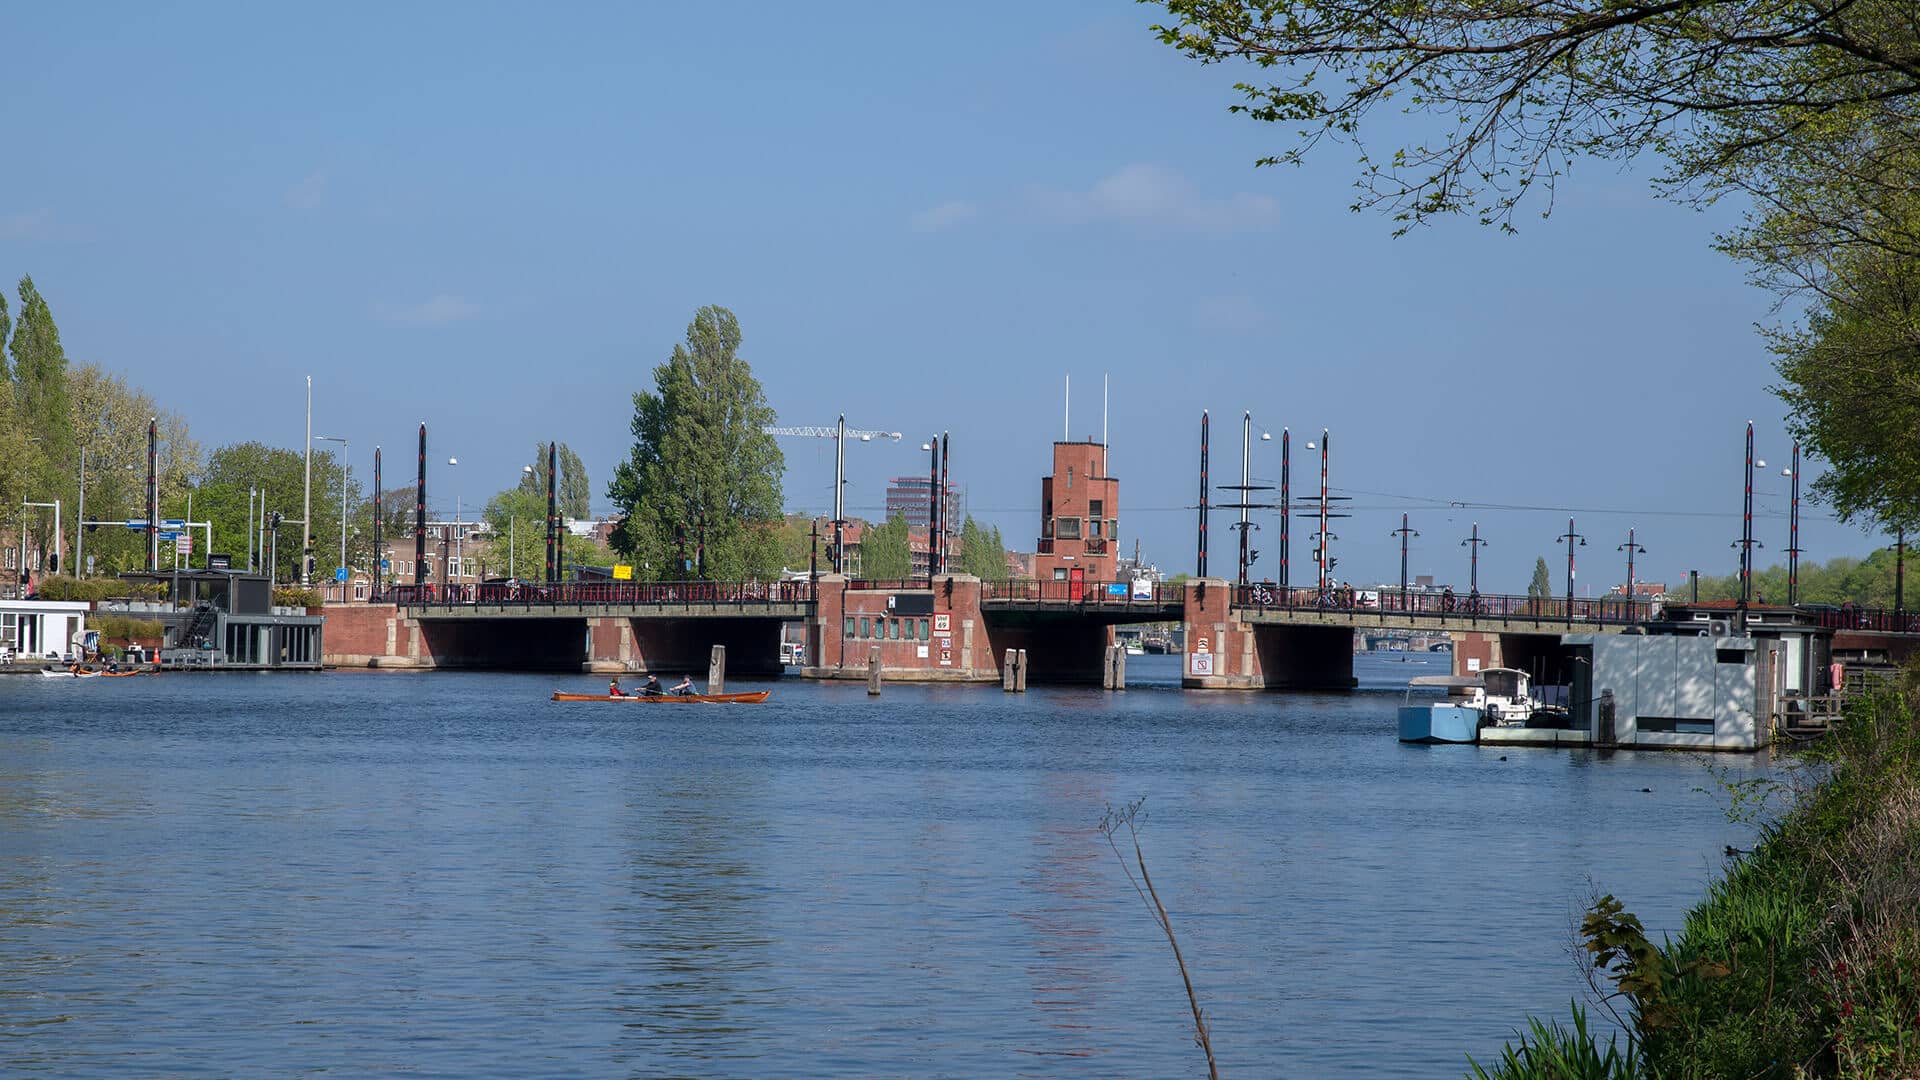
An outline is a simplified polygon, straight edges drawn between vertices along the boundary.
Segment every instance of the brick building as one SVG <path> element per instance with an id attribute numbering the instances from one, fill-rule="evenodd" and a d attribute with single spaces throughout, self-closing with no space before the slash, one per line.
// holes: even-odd
<path id="1" fill-rule="evenodd" d="M 1053 447 L 1053 473 L 1041 480 L 1041 532 L 1034 560 L 1034 576 L 1042 582 L 1079 580 L 1089 584 L 1117 581 L 1118 479 L 1106 474 L 1107 447 L 1099 442 L 1054 442 Z"/>

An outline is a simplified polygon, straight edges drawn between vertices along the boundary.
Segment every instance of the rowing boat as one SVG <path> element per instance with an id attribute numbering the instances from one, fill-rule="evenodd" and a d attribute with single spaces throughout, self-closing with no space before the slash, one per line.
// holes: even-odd
<path id="1" fill-rule="evenodd" d="M 750 704 L 765 702 L 770 697 L 770 691 L 738 693 L 680 695 L 667 694 L 651 695 L 625 695 L 617 697 L 604 694 L 580 694 L 555 691 L 551 700 L 558 702 L 612 702 L 635 703 L 727 703 Z"/>

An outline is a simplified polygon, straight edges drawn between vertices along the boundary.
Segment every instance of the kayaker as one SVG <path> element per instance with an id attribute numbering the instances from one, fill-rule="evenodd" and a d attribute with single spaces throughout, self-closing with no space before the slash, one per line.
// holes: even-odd
<path id="1" fill-rule="evenodd" d="M 671 689 L 671 693 L 684 696 L 698 694 L 691 680 L 690 675 L 683 675 L 682 680 Z"/>
<path id="2" fill-rule="evenodd" d="M 663 689 L 656 674 L 649 673 L 646 680 L 641 689 L 642 696 L 658 696 L 663 693 Z"/>

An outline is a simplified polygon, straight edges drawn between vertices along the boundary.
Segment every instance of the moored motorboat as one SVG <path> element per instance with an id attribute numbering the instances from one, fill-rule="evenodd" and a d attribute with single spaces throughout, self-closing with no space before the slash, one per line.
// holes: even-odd
<path id="1" fill-rule="evenodd" d="M 1409 682 L 1407 700 L 1398 710 L 1399 739 L 1404 742 L 1472 744 L 1478 741 L 1478 731 L 1486 714 L 1486 691 L 1479 676 L 1432 675 L 1416 677 Z M 1439 688 L 1446 690 L 1446 699 L 1434 702 L 1412 703 L 1411 698 L 1414 689 Z"/>
<path id="2" fill-rule="evenodd" d="M 555 690 L 550 700 L 558 702 L 608 702 L 657 704 L 664 703 L 708 703 L 753 704 L 765 702 L 770 696 L 771 691 L 759 691 L 739 693 L 705 694 L 687 694 L 621 695 L 568 693 Z"/>

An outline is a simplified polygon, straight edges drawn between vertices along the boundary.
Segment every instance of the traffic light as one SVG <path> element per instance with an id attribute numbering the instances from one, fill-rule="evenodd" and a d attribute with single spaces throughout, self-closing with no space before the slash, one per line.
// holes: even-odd
<path id="1" fill-rule="evenodd" d="M 275 511 L 270 513 L 269 518 L 269 527 L 277 529 L 282 522 L 283 516 L 281 512 Z"/>
<path id="2" fill-rule="evenodd" d="M 57 573 L 59 568 L 59 557 L 58 553 L 52 553 L 48 559 L 48 573 Z"/>

